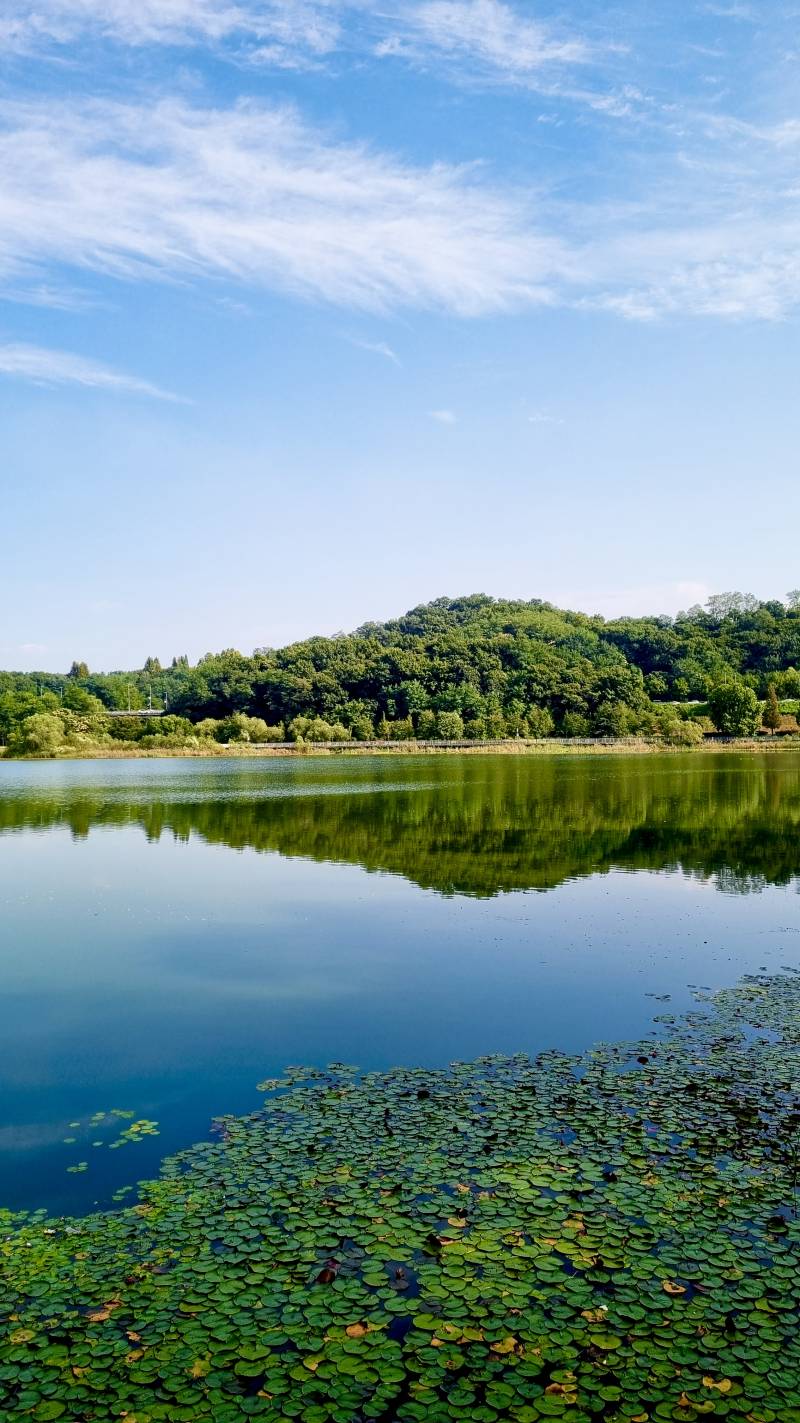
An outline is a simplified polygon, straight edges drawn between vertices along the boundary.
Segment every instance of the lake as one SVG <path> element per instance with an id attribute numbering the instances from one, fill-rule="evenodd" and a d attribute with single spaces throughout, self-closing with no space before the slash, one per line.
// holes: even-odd
<path id="1" fill-rule="evenodd" d="M 744 972 L 800 963 L 800 754 L 720 754 L 585 757 L 457 756 L 0 763 L 0 1205 L 80 1212 L 157 1170 L 161 1156 L 207 1135 L 213 1116 L 257 1109 L 256 1083 L 292 1063 L 355 1062 L 366 1068 L 408 1064 L 432 1066 L 493 1052 L 581 1050 L 594 1041 L 640 1035 L 658 1013 L 681 1011 L 692 1002 L 692 988 L 730 985 Z M 158 1134 L 125 1141 L 132 1120 L 158 1122 Z"/>

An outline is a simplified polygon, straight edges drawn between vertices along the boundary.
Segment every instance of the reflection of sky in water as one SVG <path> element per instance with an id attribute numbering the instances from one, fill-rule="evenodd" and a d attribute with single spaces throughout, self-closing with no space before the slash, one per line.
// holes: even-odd
<path id="1" fill-rule="evenodd" d="M 719 894 L 713 880 L 677 873 L 618 870 L 567 880 L 551 893 L 504 893 L 485 899 L 421 889 L 398 874 L 367 874 L 360 866 L 232 849 L 202 840 L 148 839 L 136 823 L 73 838 L 67 827 L 0 837 L 0 1006 L 3 1051 L 0 1060 L 0 1201 L 9 1204 L 84 1204 L 154 1170 L 160 1156 L 205 1134 L 212 1115 L 256 1107 L 255 1082 L 292 1062 L 356 1061 L 366 1067 L 408 1063 L 433 1065 L 494 1051 L 583 1048 L 590 1042 L 648 1032 L 653 1013 L 681 1010 L 693 1000 L 688 984 L 716 987 L 734 981 L 742 972 L 800 962 L 800 900 L 794 887 L 768 886 L 758 894 Z M 85 1176 L 65 1174 L 78 1149 L 62 1146 L 70 1121 L 114 1105 L 161 1121 L 163 1134 L 138 1147 L 96 1151 Z M 109 762 L 92 772 L 99 787 L 120 776 L 120 767 Z M 63 768 L 30 767 L 50 787 Z M 69 767 L 74 784 L 85 768 Z M 189 780 L 188 767 L 169 782 Z"/>
<path id="2" fill-rule="evenodd" d="M 245 789 L 249 800 L 265 800 L 286 797 L 368 794 L 433 789 L 439 782 L 424 776 L 425 764 L 431 766 L 431 758 L 408 758 L 403 764 L 414 763 L 412 774 L 393 781 L 386 759 L 360 758 L 347 761 L 347 780 L 340 779 L 343 762 L 312 757 L 305 765 L 289 758 L 260 760 L 256 776 L 249 761 L 218 759 L 204 764 L 190 758 L 158 761 L 99 761 L 24 763 L 0 763 L 0 796 L 22 792 L 35 803 L 37 792 L 47 797 L 56 789 L 69 790 L 91 802 L 99 789 L 104 801 L 146 804 L 156 795 L 168 794 L 171 803 L 189 803 L 238 799 Z M 307 783 L 298 777 L 297 770 L 308 772 Z"/>

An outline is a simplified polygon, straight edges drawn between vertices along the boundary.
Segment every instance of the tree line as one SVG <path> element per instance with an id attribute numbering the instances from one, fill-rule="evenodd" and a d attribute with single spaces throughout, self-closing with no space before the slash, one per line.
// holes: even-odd
<path id="1" fill-rule="evenodd" d="M 77 658 L 67 674 L 0 672 L 0 742 L 20 754 L 48 754 L 62 746 L 100 738 L 168 745 L 209 737 L 222 741 L 450 740 L 558 736 L 579 737 L 646 735 L 688 744 L 712 729 L 731 735 L 749 735 L 764 724 L 773 731 L 795 729 L 793 716 L 800 693 L 800 590 L 793 590 L 783 602 L 737 593 L 719 594 L 679 615 L 615 619 L 562 610 L 542 601 L 497 600 L 484 595 L 434 600 L 388 622 L 366 624 L 350 634 L 311 638 L 279 649 L 259 647 L 250 656 L 233 649 L 205 655 L 193 666 L 185 655 L 164 666 L 152 655 L 136 670 L 97 674 Z M 167 713 L 160 718 L 108 717 L 107 712 L 138 711 L 149 706 Z"/>

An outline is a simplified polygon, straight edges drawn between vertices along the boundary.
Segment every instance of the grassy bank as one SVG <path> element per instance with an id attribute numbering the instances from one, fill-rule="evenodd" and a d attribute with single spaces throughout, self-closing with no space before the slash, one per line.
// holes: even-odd
<path id="1" fill-rule="evenodd" d="M 367 742 L 351 741 L 326 744 L 300 743 L 257 745 L 253 743 L 221 743 L 203 738 L 188 746 L 146 748 L 140 743 L 90 743 L 66 748 L 49 757 L 11 756 L 5 748 L 0 748 L 0 759 L 26 761 L 40 759 L 61 760 L 110 759 L 115 760 L 181 758 L 203 759 L 228 758 L 409 756 L 414 755 L 586 756 L 603 755 L 707 754 L 717 752 L 765 752 L 800 751 L 800 736 L 761 736 L 749 738 L 708 738 L 694 746 L 674 746 L 660 741 L 635 738 L 581 739 L 517 739 L 501 741 L 446 743 L 439 741 Z"/>
<path id="2" fill-rule="evenodd" d="M 217 1137 L 167 1161 L 161 1180 L 142 1185 L 137 1206 L 66 1221 L 0 1214 L 4 1287 L 0 1312 L 0 1390 L 4 1417 L 86 1423 L 120 1417 L 131 1423 L 298 1419 L 306 1423 L 534 1423 L 553 1416 L 576 1423 L 726 1418 L 744 1423 L 800 1423 L 800 1226 L 798 1219 L 800 975 L 748 979 L 681 1020 L 661 1017 L 658 1035 L 634 1044 L 603 1045 L 576 1059 L 556 1053 L 359 1077 L 351 1069 L 293 1070 L 280 1082 L 266 1082 L 263 1110 L 218 1123 Z"/>

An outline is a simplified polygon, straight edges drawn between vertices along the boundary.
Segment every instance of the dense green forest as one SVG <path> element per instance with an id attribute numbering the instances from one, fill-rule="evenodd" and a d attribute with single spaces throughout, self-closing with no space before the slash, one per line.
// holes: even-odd
<path id="1" fill-rule="evenodd" d="M 49 754 L 105 739 L 165 746 L 191 743 L 206 737 L 227 741 L 446 740 L 550 736 L 583 737 L 645 735 L 688 744 L 710 731 L 742 736 L 760 729 L 793 732 L 800 689 L 800 590 L 781 601 L 728 592 L 676 616 L 606 619 L 558 609 L 542 601 L 503 601 L 483 595 L 436 600 L 387 623 L 369 623 L 350 634 L 316 637 L 280 649 L 258 648 L 249 656 L 232 649 L 202 657 L 196 665 L 177 655 L 167 667 L 152 656 L 136 671 L 97 673 L 77 659 L 67 674 L 0 672 L 0 741 L 11 754 Z M 167 713 L 160 718 L 108 717 L 108 711 L 136 711 L 149 706 Z"/>

